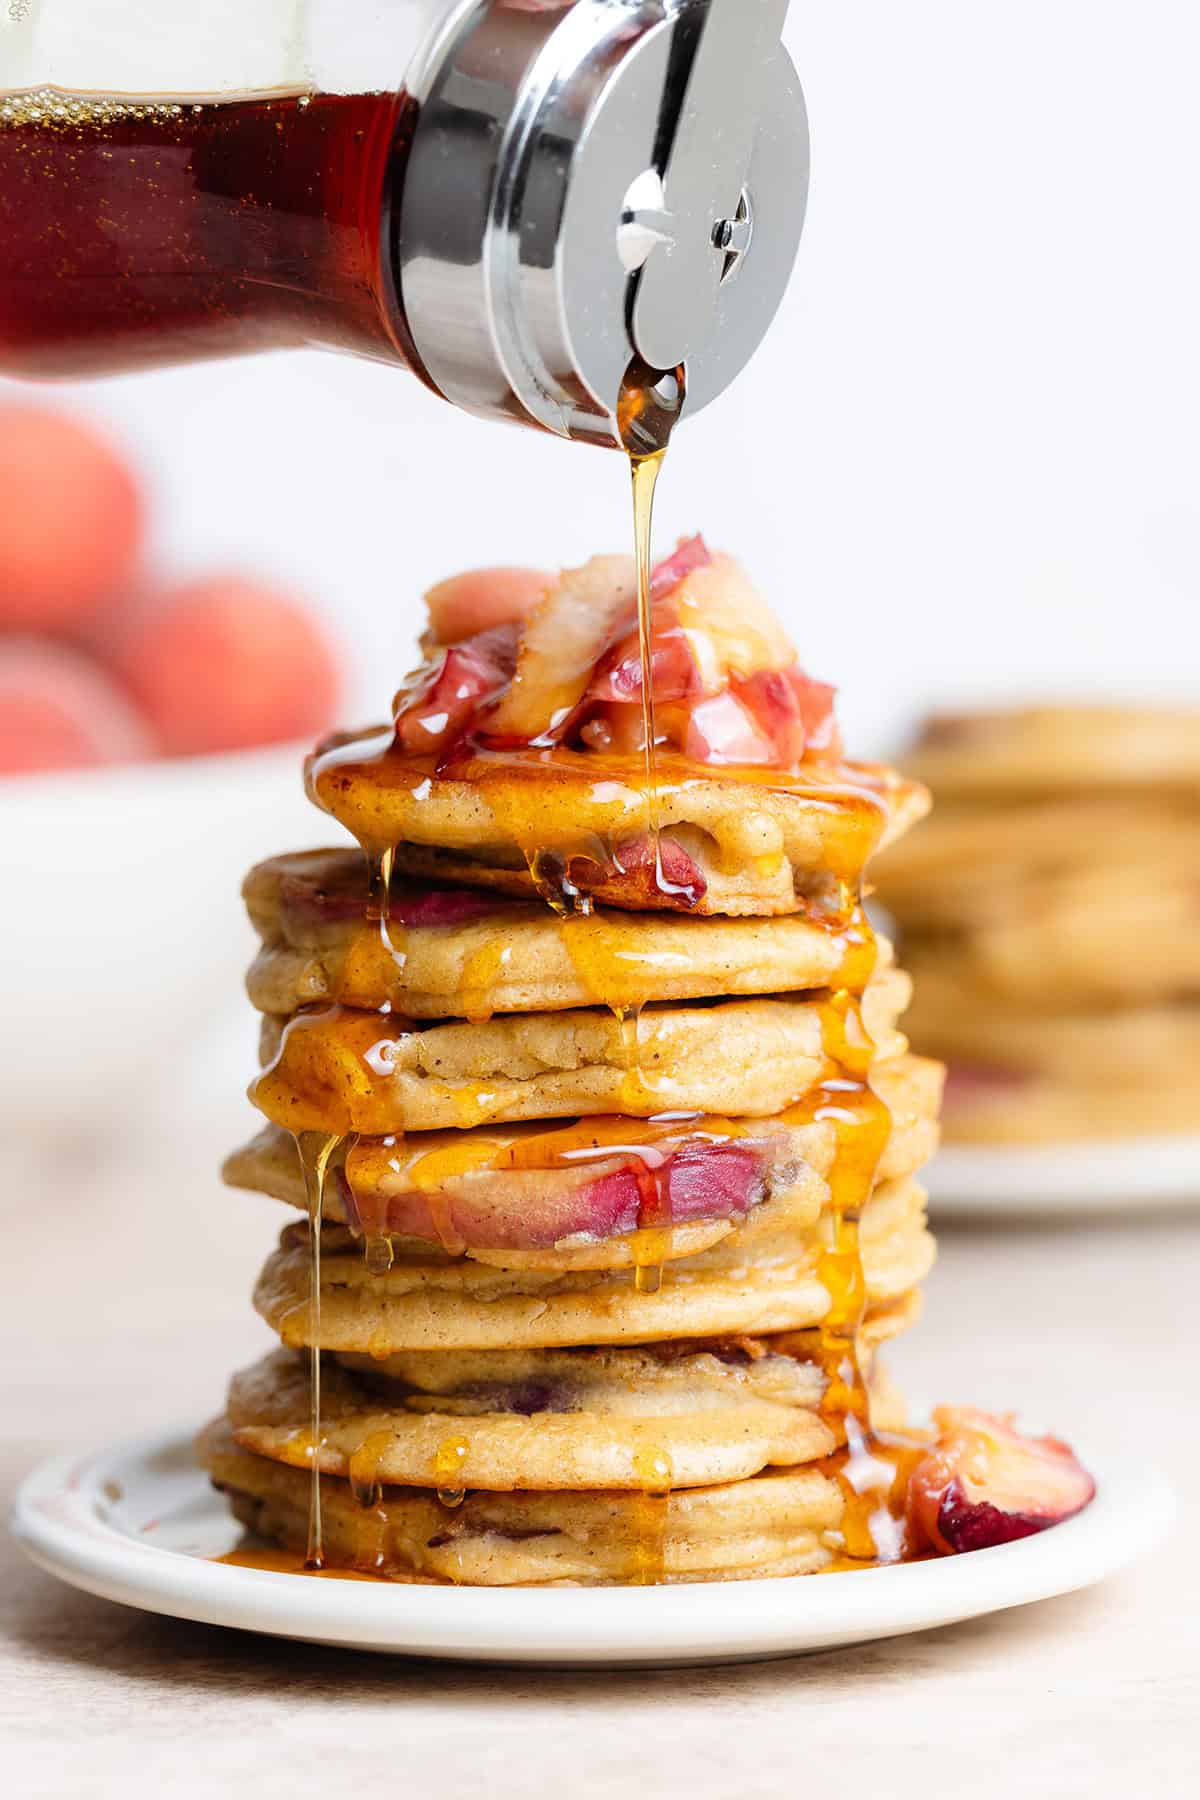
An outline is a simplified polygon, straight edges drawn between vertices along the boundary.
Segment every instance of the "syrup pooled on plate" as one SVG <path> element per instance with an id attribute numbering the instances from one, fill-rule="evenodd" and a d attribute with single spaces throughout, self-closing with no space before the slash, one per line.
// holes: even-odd
<path id="1" fill-rule="evenodd" d="M 255 1544 L 210 1559 L 221 1565 L 264 1572 L 352 1581 L 386 1582 L 392 1577 L 351 1568 L 315 1566 L 299 1553 Z"/>

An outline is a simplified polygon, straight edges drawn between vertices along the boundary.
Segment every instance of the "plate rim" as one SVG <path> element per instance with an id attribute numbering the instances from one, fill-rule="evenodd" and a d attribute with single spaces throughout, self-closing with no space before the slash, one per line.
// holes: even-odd
<path id="1" fill-rule="evenodd" d="M 465 1661 L 586 1666 L 665 1666 L 781 1657 L 926 1630 L 1072 1592 L 1115 1574 L 1162 1541 L 1177 1511 L 1175 1490 L 1156 1464 L 1124 1471 L 1109 1458 L 1091 1457 L 1098 1493 L 1086 1511 L 1045 1533 L 959 1558 L 824 1576 L 812 1583 L 778 1577 L 654 1587 L 515 1589 L 323 1582 L 285 1573 L 226 1565 L 179 1550 L 138 1540 L 95 1510 L 104 1486 L 122 1470 L 190 1452 L 192 1433 L 159 1431 L 82 1454 L 66 1451 L 40 1464 L 21 1482 L 9 1526 L 24 1551 L 41 1569 L 86 1592 L 151 1613 L 347 1648 Z M 803 1609 L 779 1604 L 799 1592 L 806 1596 Z M 197 1466 L 198 1489 L 208 1484 Z"/>
<path id="2" fill-rule="evenodd" d="M 930 1193 L 931 1208 L 942 1215 L 1019 1216 L 1112 1215 L 1131 1205 L 1143 1212 L 1156 1209 L 1200 1209 L 1200 1133 L 1173 1133 L 1042 1145 L 943 1143 L 921 1176 Z M 1161 1186 L 1146 1178 L 1146 1164 L 1165 1161 L 1172 1166 Z"/>

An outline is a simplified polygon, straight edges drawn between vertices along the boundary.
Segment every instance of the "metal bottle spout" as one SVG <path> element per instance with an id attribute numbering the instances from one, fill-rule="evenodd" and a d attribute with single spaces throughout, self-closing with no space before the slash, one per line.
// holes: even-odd
<path id="1" fill-rule="evenodd" d="M 662 370 L 687 363 L 689 415 L 726 389 L 757 349 L 783 298 L 798 250 L 808 193 L 809 141 L 803 95 L 780 38 L 788 0 L 578 0 L 560 13 L 519 12 L 478 3 L 461 8 L 440 38 L 416 93 L 419 115 L 404 187 L 392 226 L 397 281 L 426 377 L 449 401 L 474 412 L 534 423 L 563 436 L 615 445 L 617 395 L 632 358 Z"/>

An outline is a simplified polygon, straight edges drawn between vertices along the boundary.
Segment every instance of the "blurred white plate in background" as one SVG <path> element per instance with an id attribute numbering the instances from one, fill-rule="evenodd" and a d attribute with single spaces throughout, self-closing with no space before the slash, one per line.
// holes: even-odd
<path id="1" fill-rule="evenodd" d="M 156 1107 L 187 1112 L 186 1073 L 192 1050 L 241 999 L 243 975 L 255 942 L 240 900 L 240 882 L 252 864 L 277 850 L 338 842 L 343 834 L 305 800 L 301 765 L 307 744 L 267 750 L 0 781 L 0 877 L 6 945 L 0 1120 L 8 1132 L 65 1134 L 150 1127 Z M 230 1072 L 231 1093 L 249 1073 L 249 1063 Z"/>
<path id="2" fill-rule="evenodd" d="M 66 1455 L 30 1475 L 17 1497 L 12 1527 L 35 1563 L 84 1591 L 160 1614 L 331 1645 L 449 1659 L 551 1665 L 674 1665 L 781 1657 L 924 1630 L 1077 1590 L 1112 1574 L 1158 1543 L 1174 1515 L 1174 1496 L 1164 1476 L 1140 1458 L 1089 1462 L 1099 1485 L 1096 1499 L 1077 1518 L 1020 1542 L 955 1558 L 811 1578 L 625 1588 L 493 1589 L 348 1582 L 229 1566 L 208 1560 L 233 1548 L 241 1532 L 193 1459 L 188 1436 L 172 1436 L 113 1448 L 86 1460 Z"/>
<path id="3" fill-rule="evenodd" d="M 1062 1145 L 1015 1147 L 950 1145 L 940 1151 L 921 1179 L 929 1189 L 931 1209 L 938 1217 L 1092 1213 L 1118 1213 L 1131 1206 L 1144 1211 L 1159 1207 L 1200 1207 L 1200 1135 L 1171 1135 Z"/>

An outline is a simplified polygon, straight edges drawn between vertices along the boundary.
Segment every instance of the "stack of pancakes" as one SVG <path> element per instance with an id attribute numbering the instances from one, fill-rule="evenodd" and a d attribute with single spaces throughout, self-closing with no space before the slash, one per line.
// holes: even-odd
<path id="1" fill-rule="evenodd" d="M 963 1142 L 1048 1142 L 1196 1130 L 1200 1122 L 1200 942 L 1195 927 L 1200 880 L 1200 713 L 1075 706 L 934 718 L 908 760 L 912 772 L 935 790 L 936 816 L 882 860 L 878 870 L 879 895 L 901 927 L 903 951 L 917 994 L 908 1025 L 916 1045 L 951 1064 L 945 1115 L 947 1136 Z"/>
<path id="2" fill-rule="evenodd" d="M 862 914 L 859 884 L 867 858 L 924 810 L 924 793 L 886 770 L 828 760 L 788 773 L 702 768 L 661 757 L 653 814 L 637 766 L 562 747 L 421 759 L 385 733 L 330 743 L 309 764 L 310 793 L 362 847 L 279 856 L 251 872 L 244 893 L 262 943 L 248 986 L 263 1019 L 263 1071 L 252 1093 L 269 1126 L 226 1164 L 226 1178 L 310 1214 L 287 1227 L 260 1277 L 254 1301 L 283 1346 L 232 1382 L 226 1415 L 203 1434 L 199 1454 L 243 1523 L 285 1549 L 398 1579 L 488 1584 L 612 1583 L 806 1573 L 863 1548 L 846 1457 L 870 1458 L 870 1431 L 898 1421 L 899 1404 L 875 1365 L 875 1349 L 911 1321 L 934 1252 L 916 1173 L 935 1147 L 942 1068 L 911 1054 L 898 1027 L 911 987 Z"/>

